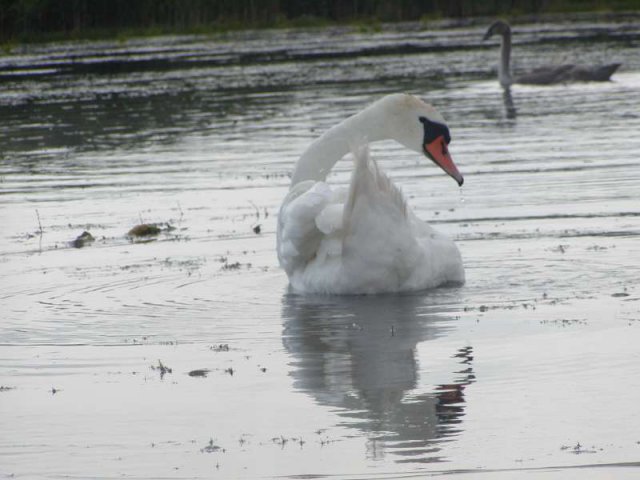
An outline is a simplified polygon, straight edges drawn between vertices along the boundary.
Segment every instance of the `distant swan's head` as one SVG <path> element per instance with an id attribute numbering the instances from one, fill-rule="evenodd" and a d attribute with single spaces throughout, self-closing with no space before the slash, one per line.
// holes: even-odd
<path id="1" fill-rule="evenodd" d="M 484 35 L 483 40 L 486 40 L 490 38 L 494 35 L 510 35 L 511 31 L 510 25 L 500 19 L 492 24 Z"/>
<path id="2" fill-rule="evenodd" d="M 386 127 L 392 129 L 392 137 L 406 147 L 417 152 L 424 154 L 440 167 L 461 186 L 464 179 L 453 162 L 448 150 L 448 145 L 451 140 L 450 132 L 442 115 L 432 106 L 412 95 L 406 94 L 393 94 L 382 98 L 374 107 L 383 108 Z"/>

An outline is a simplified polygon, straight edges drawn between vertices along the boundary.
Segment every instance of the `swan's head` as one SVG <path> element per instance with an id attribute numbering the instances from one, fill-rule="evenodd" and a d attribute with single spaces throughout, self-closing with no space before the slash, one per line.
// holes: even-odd
<path id="1" fill-rule="evenodd" d="M 381 100 L 389 120 L 388 124 L 394 129 L 393 138 L 408 148 L 425 155 L 455 180 L 461 186 L 463 182 L 463 177 L 458 170 L 451 157 L 448 148 L 451 138 L 449 130 L 443 117 L 435 108 L 412 95 L 406 94 L 394 94 L 386 97 Z"/>
<path id="2" fill-rule="evenodd" d="M 494 35 L 510 35 L 511 31 L 510 25 L 500 19 L 492 24 L 484 35 L 483 40 L 487 40 Z"/>

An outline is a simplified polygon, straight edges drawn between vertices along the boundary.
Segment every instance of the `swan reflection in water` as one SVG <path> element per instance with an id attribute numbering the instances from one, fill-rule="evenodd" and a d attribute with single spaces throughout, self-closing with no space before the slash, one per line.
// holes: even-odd
<path id="1" fill-rule="evenodd" d="M 387 452 L 395 454 L 397 462 L 432 462 L 441 460 L 439 443 L 458 433 L 465 408 L 464 389 L 474 381 L 472 348 L 466 345 L 443 356 L 445 367 L 418 365 L 417 344 L 446 335 L 448 317 L 429 312 L 429 298 L 422 295 L 401 295 L 330 297 L 311 297 L 288 294 L 283 297 L 284 346 L 294 359 L 292 374 L 296 388 L 312 396 L 319 404 L 340 409 L 345 425 L 365 433 L 369 452 L 376 459 Z M 430 384 L 423 378 L 426 370 L 439 380 Z"/>
<path id="2" fill-rule="evenodd" d="M 503 102 L 504 102 L 506 118 L 509 119 L 516 119 L 517 112 L 510 88 L 503 88 Z"/>

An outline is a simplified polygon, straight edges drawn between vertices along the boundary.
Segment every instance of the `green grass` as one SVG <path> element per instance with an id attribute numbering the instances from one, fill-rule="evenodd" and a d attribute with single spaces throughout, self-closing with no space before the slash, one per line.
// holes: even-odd
<path id="1" fill-rule="evenodd" d="M 174 27 L 157 25 L 115 29 L 101 28 L 91 28 L 80 30 L 67 31 L 35 32 L 22 33 L 0 43 L 0 50 L 6 54 L 10 53 L 17 45 L 25 43 L 38 43 L 87 40 L 115 40 L 123 43 L 134 38 L 142 38 L 166 35 L 211 35 L 243 30 L 262 29 L 309 28 L 322 28 L 336 23 L 316 17 L 302 17 L 292 20 L 288 20 L 283 18 L 268 22 L 245 23 L 232 21 L 208 24 L 201 24 L 185 27 Z"/>
<path id="2" fill-rule="evenodd" d="M 7 55 L 18 45 L 25 43 L 39 43 L 69 41 L 114 40 L 125 43 L 130 39 L 152 37 L 166 35 L 212 35 L 236 31 L 256 29 L 321 28 L 339 24 L 349 26 L 360 32 L 379 32 L 382 28 L 382 23 L 375 19 L 360 19 L 337 23 L 317 17 L 307 16 L 294 19 L 279 18 L 269 22 L 246 23 L 240 22 L 230 22 L 206 24 L 202 24 L 181 28 L 154 25 L 150 26 L 119 29 L 92 28 L 79 31 L 53 32 L 34 32 L 21 34 L 0 44 L 1 51 Z"/>
<path id="3" fill-rule="evenodd" d="M 10 54 L 20 43 L 32 43 L 89 40 L 114 40 L 124 43 L 131 39 L 168 35 L 212 35 L 234 31 L 253 29 L 319 28 L 335 25 L 344 25 L 353 27 L 356 31 L 364 33 L 375 33 L 382 30 L 382 20 L 378 18 L 357 18 L 339 22 L 311 15 L 304 15 L 293 19 L 280 16 L 267 20 L 248 23 L 233 20 L 202 24 L 197 24 L 185 27 L 175 27 L 160 25 L 152 25 L 128 28 L 113 29 L 103 28 L 91 28 L 79 30 L 42 32 L 25 32 L 5 39 L 0 44 L 0 54 Z M 546 4 L 545 8 L 534 13 L 551 14 L 621 12 L 640 12 L 640 0 L 554 0 Z M 476 4 L 471 11 L 475 14 L 483 16 L 497 16 L 506 15 L 513 16 L 530 13 L 519 8 L 511 8 L 506 11 L 487 13 L 481 4 Z M 430 22 L 444 18 L 441 13 L 435 12 L 416 19 L 426 26 Z"/>
<path id="4" fill-rule="evenodd" d="M 640 10 L 640 0 L 555 0 L 549 3 L 544 11 L 548 13 L 563 13 L 608 12 L 636 11 Z"/>

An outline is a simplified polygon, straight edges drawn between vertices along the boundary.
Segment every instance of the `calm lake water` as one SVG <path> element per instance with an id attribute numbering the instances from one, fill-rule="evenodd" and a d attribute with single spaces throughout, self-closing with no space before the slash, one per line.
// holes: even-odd
<path id="1" fill-rule="evenodd" d="M 496 78 L 497 42 L 480 42 L 487 24 L 445 25 L 433 30 L 409 24 L 366 33 L 345 29 L 247 32 L 208 37 L 165 37 L 141 40 L 33 45 L 0 57 L 0 476 L 15 478 L 415 478 L 453 474 L 455 478 L 520 478 L 639 478 L 640 462 L 640 15 L 515 25 L 513 59 L 516 70 L 554 62 L 623 63 L 611 82 L 540 87 L 515 86 L 508 106 Z M 447 118 L 452 134 L 451 152 L 466 180 L 462 190 L 431 163 L 391 142 L 376 144 L 371 153 L 404 191 L 417 215 L 455 238 L 465 260 L 466 285 L 407 295 L 365 297 L 292 296 L 275 254 L 276 217 L 296 158 L 318 134 L 386 93 L 400 91 L 415 93 L 435 105 Z M 161 224 L 163 231 L 152 241 L 130 241 L 125 234 L 141 222 Z M 329 179 L 336 184 L 347 183 L 351 162 L 342 161 Z M 83 248 L 73 248 L 72 241 L 86 229 L 97 239 Z"/>

